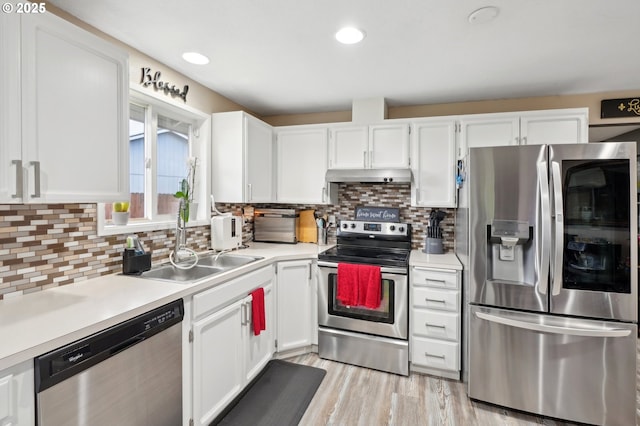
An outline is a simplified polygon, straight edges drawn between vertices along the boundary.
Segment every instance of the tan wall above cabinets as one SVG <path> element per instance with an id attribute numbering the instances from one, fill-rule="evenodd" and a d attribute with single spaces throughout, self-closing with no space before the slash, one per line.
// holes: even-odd
<path id="1" fill-rule="evenodd" d="M 589 125 L 632 123 L 640 123 L 640 118 L 600 119 L 600 102 L 605 99 L 612 99 L 639 96 L 640 88 L 636 91 L 623 91 L 564 96 L 551 96 L 455 103 L 396 107 L 388 106 L 388 119 L 427 117 L 489 113 L 509 112 L 588 107 L 590 112 L 589 117 Z M 284 115 L 261 117 L 264 121 L 274 126 L 339 122 L 351 122 L 351 111 L 311 114 Z"/>

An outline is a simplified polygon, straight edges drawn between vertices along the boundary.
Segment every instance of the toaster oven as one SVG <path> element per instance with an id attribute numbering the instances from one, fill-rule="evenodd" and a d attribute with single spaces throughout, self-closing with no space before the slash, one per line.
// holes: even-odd
<path id="1" fill-rule="evenodd" d="M 259 242 L 286 243 L 297 243 L 297 233 L 299 217 L 299 212 L 295 209 L 254 209 L 254 241 Z"/>

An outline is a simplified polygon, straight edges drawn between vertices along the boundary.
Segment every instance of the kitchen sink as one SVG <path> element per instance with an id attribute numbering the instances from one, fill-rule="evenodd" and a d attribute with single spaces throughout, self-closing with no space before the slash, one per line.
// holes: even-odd
<path id="1" fill-rule="evenodd" d="M 154 267 L 148 271 L 142 273 L 139 277 L 144 278 L 188 284 L 217 274 L 231 270 L 258 260 L 263 259 L 262 257 L 249 256 L 245 255 L 219 254 L 207 254 L 199 255 L 198 263 L 194 266 L 188 269 L 184 269 L 178 268 L 171 264 L 167 263 L 160 265 Z M 188 266 L 193 260 L 189 260 L 178 265 Z"/>
<path id="2" fill-rule="evenodd" d="M 191 283 L 207 277 L 213 275 L 223 272 L 224 268 L 212 267 L 202 267 L 197 265 L 189 269 L 181 269 L 169 264 L 164 264 L 152 268 L 148 271 L 142 273 L 140 277 L 144 278 L 162 280 L 183 283 Z"/>
<path id="3" fill-rule="evenodd" d="M 262 259 L 262 257 L 258 257 L 245 255 L 227 254 L 225 253 L 218 256 L 217 254 L 212 254 L 204 255 L 199 258 L 198 264 L 199 266 L 216 267 L 225 269 L 229 269 L 241 266 Z"/>

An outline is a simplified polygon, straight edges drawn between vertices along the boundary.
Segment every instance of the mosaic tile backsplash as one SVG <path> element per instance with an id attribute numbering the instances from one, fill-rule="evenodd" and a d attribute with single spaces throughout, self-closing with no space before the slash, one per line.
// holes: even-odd
<path id="1" fill-rule="evenodd" d="M 28 293 L 109 274 L 121 272 L 121 258 L 126 235 L 97 236 L 97 217 L 96 204 L 72 204 L 34 205 L 0 205 L 0 298 Z M 313 209 L 318 214 L 336 215 L 336 219 L 352 219 L 357 205 L 394 207 L 400 209 L 401 220 L 412 224 L 412 246 L 416 249 L 423 249 L 427 220 L 432 209 L 410 207 L 410 186 L 405 184 L 340 184 L 337 205 L 283 205 L 265 204 L 251 206 L 280 208 Z M 167 260 L 174 243 L 174 229 L 137 233 L 146 249 L 152 251 L 152 259 L 155 263 Z M 210 226 L 188 228 L 187 242 L 189 247 L 197 251 L 204 251 L 209 248 Z M 443 232 L 445 251 L 453 251 L 455 209 L 440 209 L 447 213 L 441 225 Z M 234 204 L 218 204 L 217 209 L 241 214 L 246 205 Z M 254 228 L 251 217 L 244 226 L 245 241 L 250 240 Z M 329 230 L 329 243 L 335 242 L 335 227 Z"/>

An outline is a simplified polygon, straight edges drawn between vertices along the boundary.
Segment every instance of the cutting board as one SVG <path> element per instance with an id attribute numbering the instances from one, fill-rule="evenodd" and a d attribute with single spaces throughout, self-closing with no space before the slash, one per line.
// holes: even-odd
<path id="1" fill-rule="evenodd" d="M 317 243 L 317 226 L 315 221 L 314 210 L 302 210 L 299 214 L 298 237 L 298 242 L 309 243 Z"/>

